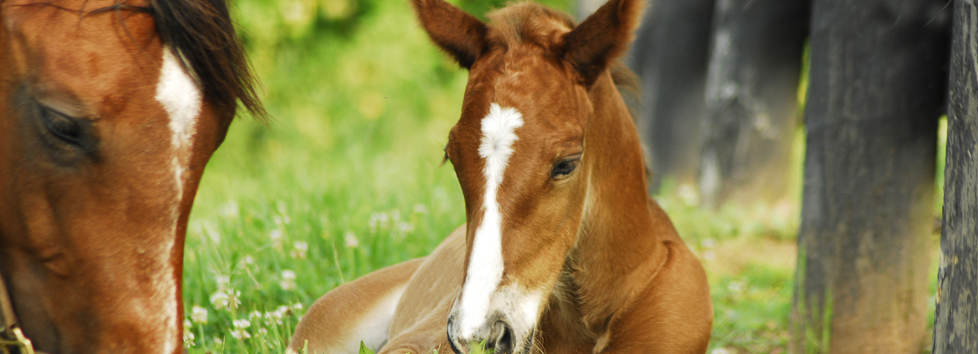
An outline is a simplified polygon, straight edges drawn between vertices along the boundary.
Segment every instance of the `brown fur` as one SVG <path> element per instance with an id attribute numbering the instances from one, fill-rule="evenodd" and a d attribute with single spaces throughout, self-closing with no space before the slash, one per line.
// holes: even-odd
<path id="1" fill-rule="evenodd" d="M 481 125 L 491 103 L 517 109 L 523 117 L 497 198 L 502 217 L 502 250 L 504 269 L 500 286 L 546 295 L 531 339 L 533 353 L 704 353 L 708 345 L 712 322 L 712 305 L 703 268 L 681 240 L 664 212 L 647 195 L 646 176 L 637 132 L 613 78 L 610 64 L 626 49 L 644 6 L 642 1 L 612 0 L 576 28 L 568 17 L 530 3 L 517 4 L 491 13 L 485 36 L 455 29 L 455 23 L 428 14 L 433 3 L 451 7 L 439 0 L 414 1 L 424 26 L 442 48 L 458 58 L 456 46 L 446 46 L 438 39 L 441 33 L 457 33 L 455 40 L 486 48 L 477 54 L 470 68 L 460 121 L 450 131 L 446 154 L 452 163 L 465 198 L 467 225 L 454 233 L 411 275 L 407 288 L 395 313 L 384 353 L 407 351 L 422 353 L 451 344 L 454 349 L 466 352 L 466 340 L 459 340 L 445 321 L 456 316 L 457 299 L 463 292 L 475 233 L 483 221 L 484 159 L 480 155 Z M 578 168 L 567 176 L 553 177 L 550 170 L 559 162 L 583 152 Z M 509 318 L 504 316 L 487 318 L 487 327 Z M 358 321 L 354 318 L 331 318 L 314 321 Z M 514 351 L 524 353 L 519 344 Z M 443 9 L 437 13 L 456 13 Z"/>
<path id="2" fill-rule="evenodd" d="M 187 221 L 203 167 L 224 138 L 238 101 L 260 115 L 261 109 L 223 0 L 150 2 L 146 0 L 67 0 L 53 1 L 3 0 L 0 6 L 0 265 L 24 332 L 40 351 L 66 353 L 160 353 L 166 345 L 181 353 L 183 245 Z M 180 53 L 203 89 L 203 99 L 183 174 L 182 195 L 178 195 L 174 171 L 169 115 L 155 98 L 165 46 Z M 75 125 L 80 133 L 76 145 L 59 138 L 46 120 L 56 113 Z M 160 283 L 173 284 L 172 292 L 163 293 Z M 160 298 L 176 299 L 175 309 L 159 308 L 172 304 Z M 163 333 L 168 324 L 176 329 L 172 334 Z M 173 323 L 160 323 L 161 318 L 171 318 Z M 161 247 L 173 243 L 168 252 Z"/>

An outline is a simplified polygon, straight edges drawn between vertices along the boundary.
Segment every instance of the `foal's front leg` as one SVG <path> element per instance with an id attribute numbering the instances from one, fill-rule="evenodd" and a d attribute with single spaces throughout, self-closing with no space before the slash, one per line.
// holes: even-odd
<path id="1" fill-rule="evenodd" d="M 298 324 L 286 354 L 301 353 L 304 346 L 310 354 L 358 354 L 361 341 L 373 350 L 378 350 L 387 342 L 389 329 L 396 307 L 409 281 L 424 259 L 420 258 L 378 270 L 334 289 L 317 300 Z"/>

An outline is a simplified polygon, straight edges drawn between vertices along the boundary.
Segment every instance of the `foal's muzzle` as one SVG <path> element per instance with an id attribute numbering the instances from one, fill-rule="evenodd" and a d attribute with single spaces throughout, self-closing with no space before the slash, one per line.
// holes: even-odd
<path id="1" fill-rule="evenodd" d="M 455 316 L 451 316 L 448 321 L 448 334 L 449 343 L 453 351 L 457 354 L 467 354 L 471 353 L 473 347 L 477 348 L 481 346 L 484 349 L 492 349 L 494 354 L 528 354 L 532 345 L 534 330 L 521 340 L 510 325 L 505 320 L 501 319 L 489 322 L 477 331 L 469 338 L 461 338 L 458 331 Z"/>

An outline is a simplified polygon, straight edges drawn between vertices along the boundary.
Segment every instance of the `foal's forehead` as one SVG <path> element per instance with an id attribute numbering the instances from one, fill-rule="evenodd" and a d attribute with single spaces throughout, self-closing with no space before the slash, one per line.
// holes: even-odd
<path id="1" fill-rule="evenodd" d="M 488 55 L 483 63 L 478 62 L 473 67 L 463 107 L 463 112 L 455 130 L 477 135 L 481 134 L 481 125 L 490 112 L 491 105 L 514 109 L 521 114 L 524 124 L 521 130 L 525 131 L 530 130 L 539 135 L 568 134 L 578 131 L 590 106 L 583 88 L 577 84 L 569 71 L 559 62 L 547 57 L 543 50 L 527 43 L 520 48 L 511 48 Z"/>

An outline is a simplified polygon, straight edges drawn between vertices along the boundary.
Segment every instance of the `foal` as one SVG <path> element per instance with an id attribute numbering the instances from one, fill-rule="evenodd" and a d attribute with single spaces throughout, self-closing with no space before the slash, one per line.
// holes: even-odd
<path id="1" fill-rule="evenodd" d="M 634 124 L 612 78 L 611 63 L 626 50 L 645 4 L 638 0 L 611 0 L 577 27 L 567 16 L 527 2 L 490 13 L 488 25 L 441 0 L 412 0 L 420 20 L 433 41 L 470 71 L 460 119 L 451 131 L 445 151 L 457 174 L 465 199 L 467 221 L 426 258 L 388 267 L 331 291 L 316 302 L 298 326 L 290 347 L 298 352 L 305 344 L 311 353 L 355 353 L 360 340 L 384 353 L 427 353 L 434 349 L 466 354 L 473 345 L 484 345 L 498 353 L 705 353 L 712 324 L 712 305 L 703 268 L 678 236 L 667 216 L 648 196 L 642 154 Z"/>

